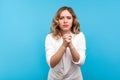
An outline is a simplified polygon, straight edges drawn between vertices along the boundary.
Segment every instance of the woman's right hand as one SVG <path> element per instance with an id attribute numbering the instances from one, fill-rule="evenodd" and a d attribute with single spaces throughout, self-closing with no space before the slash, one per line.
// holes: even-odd
<path id="1" fill-rule="evenodd" d="M 66 47 L 68 46 L 72 39 L 72 36 L 69 34 L 64 34 L 63 37 L 63 46 Z"/>

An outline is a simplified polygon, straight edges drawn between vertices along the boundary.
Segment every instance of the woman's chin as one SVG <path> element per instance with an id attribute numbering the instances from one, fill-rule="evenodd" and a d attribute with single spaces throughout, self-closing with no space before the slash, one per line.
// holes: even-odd
<path id="1" fill-rule="evenodd" d="M 68 29 L 63 29 L 63 31 L 68 31 Z"/>
<path id="2" fill-rule="evenodd" d="M 63 31 L 69 31 L 71 29 L 65 28 L 64 27 Z"/>

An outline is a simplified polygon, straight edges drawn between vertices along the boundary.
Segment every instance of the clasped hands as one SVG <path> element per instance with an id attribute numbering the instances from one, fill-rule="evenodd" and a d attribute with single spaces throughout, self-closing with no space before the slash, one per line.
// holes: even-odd
<path id="1" fill-rule="evenodd" d="M 63 38 L 63 43 L 64 47 L 69 47 L 70 43 L 71 45 L 72 40 L 72 36 L 69 34 L 64 34 L 62 38 Z"/>

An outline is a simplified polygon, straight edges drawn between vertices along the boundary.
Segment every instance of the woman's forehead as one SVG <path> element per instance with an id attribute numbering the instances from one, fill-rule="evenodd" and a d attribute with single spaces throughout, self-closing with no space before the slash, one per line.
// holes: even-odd
<path id="1" fill-rule="evenodd" d="M 61 16 L 72 16 L 72 14 L 67 10 L 63 10 L 60 15 Z"/>

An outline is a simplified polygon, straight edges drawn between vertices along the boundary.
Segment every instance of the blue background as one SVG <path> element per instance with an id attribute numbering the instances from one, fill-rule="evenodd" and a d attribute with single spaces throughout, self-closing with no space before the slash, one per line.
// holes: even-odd
<path id="1" fill-rule="evenodd" d="M 78 0 L 50 0 L 52 1 L 46 0 L 0 0 L 0 80 L 47 80 L 47 76 L 49 68 L 46 62 L 45 55 L 45 49 L 44 43 L 46 35 L 49 33 L 52 20 L 56 12 L 60 7 L 65 6 L 71 6 L 75 12 L 81 25 L 81 31 L 83 31 L 85 35 L 86 39 L 87 46 L 87 50 L 86 54 L 87 56 L 85 64 L 81 67 L 83 74 L 84 80 L 120 80 L 120 35 L 119 37 L 120 31 L 120 1 L 118 0 Z"/>

